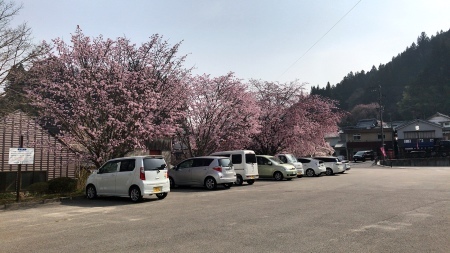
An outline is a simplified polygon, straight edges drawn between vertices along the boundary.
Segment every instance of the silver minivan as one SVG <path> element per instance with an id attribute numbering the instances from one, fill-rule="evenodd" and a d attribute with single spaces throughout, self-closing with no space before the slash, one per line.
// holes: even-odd
<path id="1" fill-rule="evenodd" d="M 231 158 L 218 156 L 203 156 L 201 157 L 196 157 L 185 160 L 170 169 L 168 173 L 171 187 L 175 187 L 176 185 L 199 186 L 203 186 L 209 190 L 216 189 L 219 184 L 226 188 L 230 188 L 236 180 L 236 174 L 230 159 Z"/>
<path id="2" fill-rule="evenodd" d="M 164 199 L 170 191 L 170 185 L 166 163 L 163 157 L 159 156 L 135 156 L 131 157 L 125 157 L 113 159 L 108 161 L 92 174 L 88 177 L 85 189 L 87 198 L 92 199 L 100 195 L 107 196 L 127 196 L 134 202 L 140 201 L 144 195 L 151 195 L 155 194 L 158 199 Z"/>

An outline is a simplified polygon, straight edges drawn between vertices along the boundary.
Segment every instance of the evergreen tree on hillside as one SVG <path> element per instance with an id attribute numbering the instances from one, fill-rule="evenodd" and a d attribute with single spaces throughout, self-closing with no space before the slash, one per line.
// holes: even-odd
<path id="1" fill-rule="evenodd" d="M 450 30 L 446 32 L 439 32 L 430 38 L 423 32 L 418 36 L 417 41 L 412 43 L 405 51 L 399 54 L 386 64 L 380 64 L 377 69 L 374 65 L 369 72 L 350 72 L 342 81 L 335 85 L 327 85 L 323 88 L 318 87 L 311 90 L 311 94 L 322 95 L 338 101 L 341 108 L 350 112 L 357 105 L 374 103 L 378 102 L 377 87 L 382 86 L 383 104 L 385 113 L 389 113 L 393 119 L 407 120 L 413 117 L 426 117 L 438 111 L 450 115 L 450 110 L 447 102 L 448 98 L 450 81 L 449 65 L 450 57 Z"/>
<path id="2" fill-rule="evenodd" d="M 33 115 L 36 113 L 32 106 L 29 104 L 29 100 L 26 96 L 26 90 L 29 85 L 26 80 L 27 72 L 22 65 L 18 65 L 17 67 L 13 67 L 6 78 L 6 85 L 3 93 L 0 97 L 0 117 L 16 110 L 21 110 L 30 114 Z"/>

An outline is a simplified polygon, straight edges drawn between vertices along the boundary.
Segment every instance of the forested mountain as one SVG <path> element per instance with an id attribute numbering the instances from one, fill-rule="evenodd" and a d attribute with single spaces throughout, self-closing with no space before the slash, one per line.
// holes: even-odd
<path id="1" fill-rule="evenodd" d="M 350 72 L 342 81 L 335 85 L 327 84 L 326 88 L 312 87 L 311 94 L 316 94 L 338 100 L 342 109 L 351 111 L 356 105 L 377 103 L 379 99 L 379 87 L 381 87 L 382 101 L 385 120 L 408 120 L 418 118 L 426 118 L 438 112 L 450 115 L 450 30 L 446 32 L 439 32 L 430 38 L 424 32 L 418 37 L 417 42 L 406 48 L 406 50 L 395 57 L 385 65 L 381 64 L 377 69 L 374 65 L 369 72 L 362 71 L 354 73 Z"/>

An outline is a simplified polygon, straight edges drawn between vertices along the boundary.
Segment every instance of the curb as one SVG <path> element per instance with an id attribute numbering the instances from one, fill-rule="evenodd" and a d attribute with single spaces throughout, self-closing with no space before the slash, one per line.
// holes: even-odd
<path id="1" fill-rule="evenodd" d="M 45 204 L 58 203 L 60 203 L 67 200 L 71 200 L 70 201 L 78 199 L 85 198 L 84 196 L 72 196 L 70 197 L 62 197 L 50 199 L 46 199 L 38 201 L 32 201 L 13 203 L 1 205 L 0 206 L 0 211 L 15 210 L 23 209 L 32 208 L 38 207 Z"/>

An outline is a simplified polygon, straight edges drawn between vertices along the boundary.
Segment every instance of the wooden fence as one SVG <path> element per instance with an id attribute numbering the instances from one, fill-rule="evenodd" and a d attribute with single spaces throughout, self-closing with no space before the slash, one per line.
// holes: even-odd
<path id="1" fill-rule="evenodd" d="M 15 148 L 19 147 L 19 137 L 23 134 L 23 147 L 30 148 L 34 148 L 35 152 L 34 157 L 34 164 L 30 165 L 22 165 L 22 184 L 21 188 L 25 188 L 29 185 L 36 182 L 45 181 L 55 178 L 62 177 L 68 177 L 75 178 L 80 163 L 75 154 L 69 150 L 66 146 L 45 129 L 39 125 L 37 121 L 23 112 L 16 111 L 0 119 L 0 192 L 15 190 L 15 180 L 18 169 L 18 165 L 12 165 L 8 164 L 9 154 L 9 148 Z"/>

